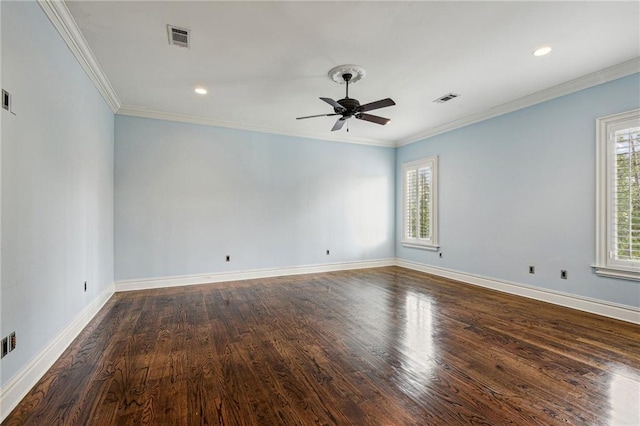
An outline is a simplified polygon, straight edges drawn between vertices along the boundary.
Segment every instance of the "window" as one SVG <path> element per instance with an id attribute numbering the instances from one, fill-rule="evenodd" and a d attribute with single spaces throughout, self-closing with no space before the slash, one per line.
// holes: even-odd
<path id="1" fill-rule="evenodd" d="M 640 109 L 624 113 L 597 119 L 597 162 L 596 259 L 595 271 L 599 275 L 636 280 L 640 280 Z"/>
<path id="2" fill-rule="evenodd" d="M 402 244 L 406 246 L 434 250 L 438 250 L 437 227 L 437 156 L 405 163 L 402 168 L 403 178 L 403 231 Z"/>

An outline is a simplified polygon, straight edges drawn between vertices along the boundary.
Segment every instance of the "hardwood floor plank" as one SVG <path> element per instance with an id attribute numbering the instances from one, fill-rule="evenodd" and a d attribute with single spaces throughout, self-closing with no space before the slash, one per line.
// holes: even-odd
<path id="1" fill-rule="evenodd" d="M 640 424 L 640 326 L 464 284 L 396 267 L 370 269 L 120 293 L 114 296 L 2 424 L 7 425 L 298 425 L 316 424 L 393 425 L 515 424 L 522 425 L 587 425 Z"/>

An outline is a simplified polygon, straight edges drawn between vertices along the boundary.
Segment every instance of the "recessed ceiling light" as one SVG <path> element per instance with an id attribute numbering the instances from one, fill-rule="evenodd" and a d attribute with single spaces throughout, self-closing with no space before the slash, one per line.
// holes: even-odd
<path id="1" fill-rule="evenodd" d="M 202 95 L 207 94 L 207 90 L 205 88 L 199 87 L 195 89 L 195 93 Z"/>
<path id="2" fill-rule="evenodd" d="M 552 48 L 548 46 L 544 46 L 546 47 L 543 47 L 536 49 L 533 53 L 534 56 L 543 56 L 548 54 L 551 52 Z"/>

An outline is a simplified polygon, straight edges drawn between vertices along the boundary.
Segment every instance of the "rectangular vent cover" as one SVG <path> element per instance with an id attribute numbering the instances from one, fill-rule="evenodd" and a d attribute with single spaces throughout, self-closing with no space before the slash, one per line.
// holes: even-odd
<path id="1" fill-rule="evenodd" d="M 171 25 L 167 25 L 169 41 L 169 45 L 176 45 L 176 46 L 189 48 L 190 42 L 190 30 L 173 26 Z"/>
<path id="2" fill-rule="evenodd" d="M 453 93 L 449 93 L 439 98 L 434 100 L 433 102 L 438 103 L 443 103 L 451 100 L 456 98 L 460 96 L 459 94 Z"/>

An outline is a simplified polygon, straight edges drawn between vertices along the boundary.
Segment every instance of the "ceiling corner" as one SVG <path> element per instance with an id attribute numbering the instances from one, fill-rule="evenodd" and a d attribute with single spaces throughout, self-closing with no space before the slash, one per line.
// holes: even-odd
<path id="1" fill-rule="evenodd" d="M 400 147 L 414 143 L 424 139 L 509 113 L 598 85 L 634 74 L 640 73 L 640 56 L 619 64 L 576 78 L 497 106 L 493 108 L 463 117 L 406 137 L 395 142 L 395 147 Z"/>
<path id="2" fill-rule="evenodd" d="M 64 1 L 60 0 L 37 0 L 39 5 L 52 23 L 73 54 L 87 74 L 113 113 L 117 112 L 121 105 L 120 100 L 80 30 L 76 22 L 69 11 Z"/>

